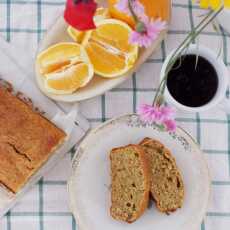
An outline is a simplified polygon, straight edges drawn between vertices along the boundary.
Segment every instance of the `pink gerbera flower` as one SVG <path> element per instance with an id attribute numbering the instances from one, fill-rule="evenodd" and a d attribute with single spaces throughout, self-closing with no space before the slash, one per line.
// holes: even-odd
<path id="1" fill-rule="evenodd" d="M 172 131 L 173 133 L 176 129 L 175 115 L 175 111 L 174 108 L 167 106 L 162 106 L 164 105 L 158 106 L 153 106 L 145 104 L 141 104 L 143 105 L 140 105 L 137 112 L 142 120 L 147 123 L 154 123 L 158 125 L 163 125 L 163 127 L 168 131 Z"/>
<path id="2" fill-rule="evenodd" d="M 160 32 L 166 28 L 166 22 L 159 19 L 155 20 L 156 21 L 150 20 L 148 19 L 150 18 L 144 17 L 142 19 L 143 21 L 138 23 L 140 24 L 136 26 L 136 30 L 131 33 L 129 40 L 130 43 L 140 45 L 138 46 L 145 47 L 145 48 L 151 45 L 157 38 Z"/>

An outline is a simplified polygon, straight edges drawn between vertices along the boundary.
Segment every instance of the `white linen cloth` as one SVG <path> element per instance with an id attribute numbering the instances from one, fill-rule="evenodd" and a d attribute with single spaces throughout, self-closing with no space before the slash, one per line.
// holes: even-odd
<path id="1" fill-rule="evenodd" d="M 172 20 L 167 38 L 153 55 L 140 69 L 133 77 L 121 85 L 102 96 L 85 101 L 81 105 L 81 111 L 88 119 L 93 127 L 110 118 L 126 113 L 135 112 L 137 107 L 140 103 L 151 103 L 154 94 L 154 90 L 157 86 L 162 63 L 168 53 L 173 49 L 177 47 L 188 32 L 198 23 L 200 19 L 199 15 L 204 13 L 196 6 L 192 6 L 192 0 L 173 0 Z M 199 114 L 186 114 L 178 111 L 177 118 L 178 123 L 182 127 L 194 137 L 200 145 L 207 159 L 210 169 L 212 181 L 212 196 L 206 217 L 200 228 L 203 230 L 230 230 L 230 224 L 230 116 L 217 108 L 213 110 Z M 67 156 L 56 168 L 46 175 L 43 180 L 36 185 L 12 210 L 7 216 L 0 220 L 0 230 L 7 230 L 26 229 L 35 230 L 47 230 L 51 229 L 60 230 L 73 230 L 77 228 L 69 209 L 67 200 L 66 183 L 70 166 L 70 156 Z M 56 0 L 0 0 L 0 35 L 14 47 L 11 50 L 15 60 L 28 72 L 32 73 L 33 63 L 32 57 L 34 57 L 37 48 L 38 42 L 43 36 L 45 32 L 54 22 L 57 16 L 61 15 L 64 5 L 64 1 Z M 211 25 L 199 36 L 199 43 L 208 46 L 218 53 L 221 43 L 223 44 L 223 58 L 229 69 L 230 63 L 230 34 L 222 30 L 218 34 Z M 0 60 L 0 69 L 4 64 L 3 60 Z M 227 92 L 225 97 L 229 98 L 229 92 Z"/>

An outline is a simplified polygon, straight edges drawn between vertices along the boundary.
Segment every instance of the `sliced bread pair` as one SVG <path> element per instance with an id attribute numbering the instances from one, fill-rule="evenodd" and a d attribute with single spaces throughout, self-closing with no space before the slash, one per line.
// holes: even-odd
<path id="1" fill-rule="evenodd" d="M 175 160 L 168 149 L 158 141 L 148 138 L 144 138 L 139 145 L 130 145 L 114 149 L 110 153 L 111 165 L 112 187 L 111 197 L 112 203 L 110 212 L 112 217 L 115 219 L 124 221 L 131 223 L 138 219 L 144 212 L 148 205 L 150 192 L 155 201 L 158 209 L 162 212 L 168 213 L 174 211 L 182 206 L 184 197 L 184 187 L 181 175 L 177 167 Z"/>

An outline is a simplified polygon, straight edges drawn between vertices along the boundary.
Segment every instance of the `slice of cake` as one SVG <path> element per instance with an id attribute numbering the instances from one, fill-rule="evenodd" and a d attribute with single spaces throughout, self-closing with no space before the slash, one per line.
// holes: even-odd
<path id="1" fill-rule="evenodd" d="M 110 211 L 112 217 L 117 220 L 127 221 L 125 222 L 131 223 L 138 219 L 143 213 L 148 205 L 149 197 L 150 182 L 148 168 L 146 160 L 144 151 L 140 146 L 136 145 L 130 145 L 114 149 L 110 153 L 111 166 L 112 188 L 111 197 L 112 205 Z"/>
<path id="2" fill-rule="evenodd" d="M 48 159 L 59 145 L 64 141 L 66 134 L 60 129 L 38 113 L 33 111 L 33 109 L 21 100 L 4 88 L 0 86 L 0 184 L 7 188 L 14 193 L 18 192 L 25 184 L 28 180 Z"/>
<path id="3" fill-rule="evenodd" d="M 158 141 L 149 138 L 145 138 L 140 144 L 144 149 L 146 156 L 150 166 L 150 170 L 151 184 L 150 188 L 151 194 L 155 201 L 156 201 L 157 207 L 161 212 L 169 213 L 174 211 L 179 208 L 181 208 L 183 203 L 184 197 L 184 187 L 181 175 L 177 166 L 174 158 L 168 149 L 162 144 Z"/>

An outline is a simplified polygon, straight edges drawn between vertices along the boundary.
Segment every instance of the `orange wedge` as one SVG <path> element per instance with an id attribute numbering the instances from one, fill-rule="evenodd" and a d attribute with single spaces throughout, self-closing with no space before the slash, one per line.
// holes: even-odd
<path id="1" fill-rule="evenodd" d="M 93 77 L 94 73 L 93 67 L 83 46 L 76 43 L 59 43 L 50 47 L 46 50 L 39 54 L 37 58 L 37 63 L 44 82 L 45 87 L 48 92 L 56 94 L 70 94 L 80 88 L 85 86 Z"/>
<path id="2" fill-rule="evenodd" d="M 96 23 L 97 28 L 88 32 L 87 33 L 82 43 L 86 50 L 90 59 L 92 64 L 93 64 L 95 73 L 103 77 L 110 78 L 120 76 L 125 73 L 131 68 L 132 68 L 136 61 L 138 56 L 138 46 L 129 43 L 129 36 L 132 30 L 127 24 L 119 20 L 113 19 L 104 19 Z"/>
<path id="3" fill-rule="evenodd" d="M 93 68 L 90 68 L 88 64 L 84 63 L 77 63 L 67 67 L 60 71 L 53 73 L 47 75 L 47 78 L 45 82 L 45 87 L 48 92 L 56 94 L 69 94 L 75 91 L 79 88 L 85 86 L 89 81 L 93 75 Z"/>
<path id="4" fill-rule="evenodd" d="M 74 27 L 69 26 L 67 30 L 68 33 L 73 40 L 78 43 L 81 43 L 85 35 L 85 32 L 84 31 L 80 31 L 73 28 Z M 107 8 L 103 8 L 101 7 L 97 9 L 95 14 L 94 19 L 95 22 L 108 18 L 110 18 L 109 10 Z"/>
<path id="5" fill-rule="evenodd" d="M 83 52 L 82 53 L 83 48 L 79 45 L 74 43 L 59 43 L 57 44 L 52 46 L 47 49 L 39 54 L 37 57 L 37 61 L 39 65 L 40 73 L 44 75 L 57 70 L 66 65 L 69 65 L 74 59 L 79 58 L 81 59 Z"/>

